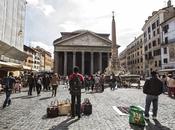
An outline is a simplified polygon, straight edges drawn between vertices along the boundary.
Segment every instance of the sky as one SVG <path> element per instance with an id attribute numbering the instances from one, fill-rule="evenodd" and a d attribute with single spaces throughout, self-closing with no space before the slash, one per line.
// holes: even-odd
<path id="1" fill-rule="evenodd" d="M 121 46 L 119 49 L 119 53 L 123 51 L 126 47 L 129 44 L 133 41 L 135 37 L 137 37 L 142 34 L 142 28 L 146 19 L 151 15 L 153 11 L 156 11 L 166 6 L 167 0 L 27 0 L 26 12 L 25 23 L 25 45 L 32 46 L 34 47 L 38 45 L 50 52 L 53 53 L 53 41 L 58 38 L 61 37 L 60 32 L 66 32 L 64 31 L 71 32 L 77 30 L 84 29 L 92 31 L 96 33 L 107 33 L 111 35 L 112 11 L 116 12 L 115 13 L 116 31 L 117 43 Z M 172 0 L 172 4 L 174 6 L 175 0 Z"/>

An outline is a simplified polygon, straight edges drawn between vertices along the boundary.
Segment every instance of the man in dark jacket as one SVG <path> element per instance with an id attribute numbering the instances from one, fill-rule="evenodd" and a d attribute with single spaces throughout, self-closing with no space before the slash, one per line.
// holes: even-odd
<path id="1" fill-rule="evenodd" d="M 69 88 L 71 96 L 71 116 L 74 117 L 75 117 L 75 109 L 76 107 L 76 111 L 79 119 L 81 116 L 80 117 L 81 112 L 80 114 L 81 106 L 81 89 L 84 83 L 84 79 L 83 74 L 82 76 L 79 72 L 78 74 L 79 70 L 79 68 L 78 67 L 74 67 L 74 71 L 73 74 L 72 74 L 69 76 L 69 80 L 70 88 Z M 75 99 L 76 97 L 77 105 L 78 106 L 75 106 Z"/>
<path id="2" fill-rule="evenodd" d="M 4 89 L 6 94 L 6 98 L 3 105 L 3 108 L 5 108 L 8 103 L 8 107 L 11 103 L 11 99 L 10 98 L 12 91 L 13 88 L 15 83 L 15 77 L 14 79 L 13 74 L 14 73 L 10 72 L 8 77 L 4 78 L 3 81 L 3 85 L 6 87 Z"/>
<path id="3" fill-rule="evenodd" d="M 146 81 L 143 87 L 143 93 L 147 94 L 146 97 L 145 113 L 145 119 L 147 119 L 148 121 L 149 117 L 149 111 L 151 103 L 152 101 L 153 105 L 153 119 L 156 119 L 157 115 L 158 105 L 158 97 L 162 92 L 163 94 L 163 85 L 162 81 L 158 79 L 157 74 L 157 72 L 153 71 L 152 70 L 151 75 L 152 77 L 150 79 L 146 80 Z"/>

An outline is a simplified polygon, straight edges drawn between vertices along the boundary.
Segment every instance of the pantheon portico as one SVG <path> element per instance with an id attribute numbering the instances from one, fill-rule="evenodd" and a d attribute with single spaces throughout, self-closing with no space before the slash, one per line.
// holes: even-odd
<path id="1" fill-rule="evenodd" d="M 100 34 L 96 33 L 86 30 L 78 30 L 80 31 L 68 32 L 61 32 L 61 37 L 57 39 L 53 42 L 54 46 L 54 72 L 56 72 L 61 75 L 68 75 L 72 73 L 73 69 L 74 66 L 78 66 L 80 68 L 80 72 L 83 74 L 93 74 L 99 71 L 103 72 L 108 65 L 108 61 L 110 57 L 111 53 L 111 47 L 112 43 L 109 39 L 109 34 Z"/>

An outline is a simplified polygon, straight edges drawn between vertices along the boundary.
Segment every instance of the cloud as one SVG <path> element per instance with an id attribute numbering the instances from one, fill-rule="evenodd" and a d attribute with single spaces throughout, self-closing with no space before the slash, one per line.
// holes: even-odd
<path id="1" fill-rule="evenodd" d="M 27 1 L 29 5 L 30 6 L 31 6 L 35 8 L 37 8 L 41 11 L 47 16 L 48 16 L 52 13 L 56 11 L 55 10 L 52 5 L 47 4 L 43 1 L 45 0 L 29 0 Z"/>

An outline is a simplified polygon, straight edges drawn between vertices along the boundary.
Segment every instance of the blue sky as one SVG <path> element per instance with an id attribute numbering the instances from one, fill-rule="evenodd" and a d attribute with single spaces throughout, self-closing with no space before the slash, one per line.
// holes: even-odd
<path id="1" fill-rule="evenodd" d="M 112 11 L 115 11 L 116 28 L 117 36 L 117 42 L 121 47 L 119 48 L 119 52 L 125 49 L 126 46 L 133 41 L 135 37 L 139 36 L 142 32 L 141 28 L 143 27 L 145 21 L 152 13 L 152 12 L 160 9 L 166 6 L 167 0 L 107 0 L 27 0 L 28 4 L 27 3 L 25 30 L 25 44 L 33 46 L 39 45 L 48 51 L 52 53 L 53 51 L 53 41 L 59 37 L 60 37 L 60 32 L 68 31 L 69 32 L 81 29 L 86 29 L 98 33 L 107 33 L 111 34 Z M 174 5 L 175 0 L 172 0 L 172 4 Z"/>

